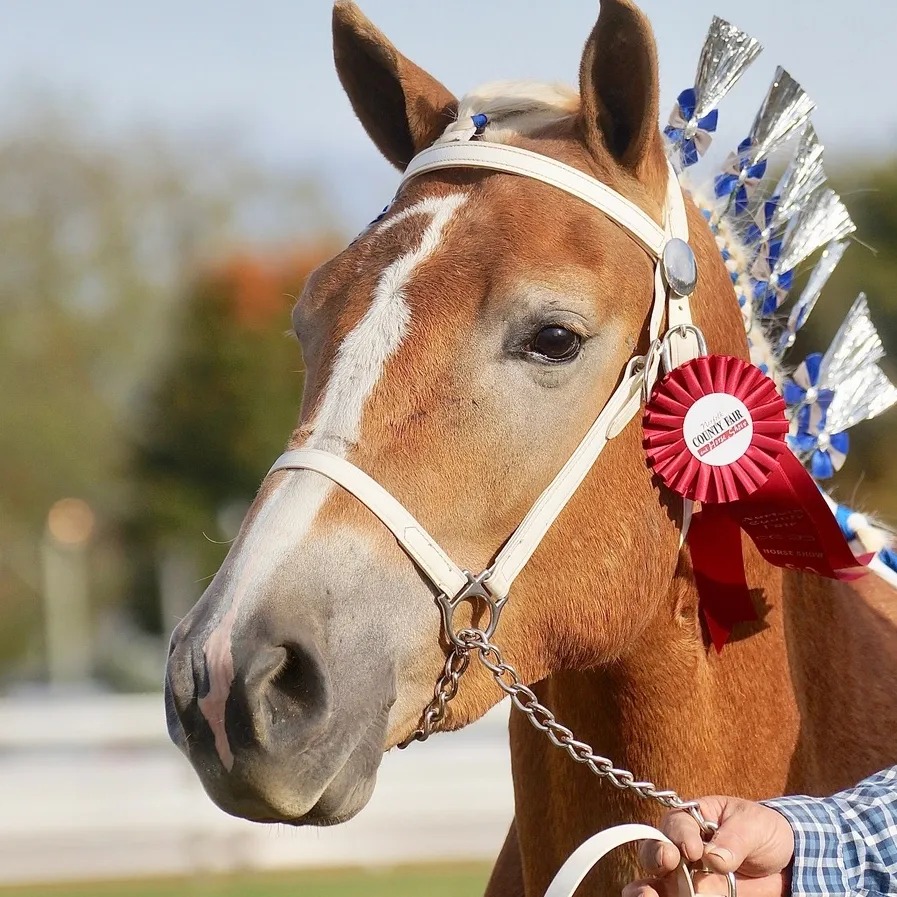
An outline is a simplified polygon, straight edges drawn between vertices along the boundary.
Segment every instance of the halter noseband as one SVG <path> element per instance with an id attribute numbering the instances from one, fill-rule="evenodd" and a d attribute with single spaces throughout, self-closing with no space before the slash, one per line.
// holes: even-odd
<path id="1" fill-rule="evenodd" d="M 574 452 L 531 508 L 487 569 L 476 576 L 458 567 L 419 522 L 373 478 L 342 457 L 318 449 L 299 449 L 283 453 L 268 472 L 302 469 L 314 471 L 334 481 L 368 507 L 393 534 L 399 544 L 435 587 L 447 638 L 458 645 L 452 622 L 455 607 L 466 601 L 482 600 L 490 608 L 490 619 L 482 631 L 490 638 L 514 581 L 591 468 L 608 441 L 620 433 L 638 412 L 644 395 L 651 389 L 662 359 L 668 369 L 706 352 L 702 335 L 693 324 L 688 303 L 697 279 L 694 257 L 688 245 L 688 229 L 684 197 L 675 172 L 669 168 L 664 227 L 659 225 L 635 204 L 601 182 L 564 163 L 521 148 L 483 141 L 437 144 L 419 153 L 409 164 L 399 189 L 414 177 L 436 170 L 454 168 L 481 168 L 535 179 L 564 191 L 597 208 L 628 232 L 655 260 L 655 293 L 649 319 L 649 352 L 629 359 L 619 384 Z M 665 310 L 668 327 L 662 339 L 660 333 Z M 686 502 L 686 522 L 690 512 L 690 502 Z"/>

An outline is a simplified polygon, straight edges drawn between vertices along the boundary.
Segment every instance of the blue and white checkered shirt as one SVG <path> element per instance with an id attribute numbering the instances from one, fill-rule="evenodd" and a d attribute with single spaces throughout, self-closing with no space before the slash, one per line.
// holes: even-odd
<path id="1" fill-rule="evenodd" d="M 794 830 L 795 840 L 792 893 L 796 897 L 821 897 L 825 895 L 862 895 L 868 897 L 897 894 L 897 766 L 867 778 L 855 787 L 828 798 L 789 796 L 762 802 L 785 815 Z"/>

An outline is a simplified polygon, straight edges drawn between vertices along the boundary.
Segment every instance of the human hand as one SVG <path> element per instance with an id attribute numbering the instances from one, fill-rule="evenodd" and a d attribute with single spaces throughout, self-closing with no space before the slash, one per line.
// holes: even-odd
<path id="1" fill-rule="evenodd" d="M 794 852 L 794 836 L 790 824 L 780 813 L 764 805 L 733 797 L 713 796 L 700 800 L 701 811 L 705 818 L 718 824 L 719 828 L 709 843 L 703 841 L 699 824 L 685 811 L 672 811 L 664 819 L 660 827 L 674 845 L 653 841 L 642 842 L 640 858 L 650 877 L 630 884 L 623 890 L 623 897 L 676 897 L 675 872 L 683 855 L 689 863 L 700 862 L 717 873 L 736 872 L 739 897 L 779 897 L 790 894 L 790 865 Z M 700 892 L 726 893 L 726 886 L 706 875 L 707 882 L 700 881 Z"/>

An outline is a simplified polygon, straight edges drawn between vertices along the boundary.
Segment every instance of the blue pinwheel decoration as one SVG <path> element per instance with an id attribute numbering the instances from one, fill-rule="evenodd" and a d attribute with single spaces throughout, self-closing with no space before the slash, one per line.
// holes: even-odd
<path id="1" fill-rule="evenodd" d="M 737 214 L 742 214 L 748 210 L 750 199 L 757 186 L 765 175 L 767 167 L 766 159 L 752 164 L 749 152 L 752 145 L 752 138 L 746 138 L 739 146 L 737 150 L 728 157 L 721 173 L 715 177 L 714 187 L 716 196 L 721 199 L 734 196 L 734 209 Z"/>
<path id="2" fill-rule="evenodd" d="M 776 268 L 781 252 L 781 241 L 773 241 L 761 246 L 751 268 L 755 306 L 764 317 L 774 314 L 785 300 L 793 284 L 793 271 L 777 272 Z"/>
<path id="3" fill-rule="evenodd" d="M 664 132 L 670 142 L 679 147 L 680 162 L 683 168 L 695 165 L 706 152 L 712 141 L 712 133 L 716 131 L 718 120 L 718 113 L 715 109 L 700 119 L 695 118 L 697 100 L 695 88 L 688 88 L 680 93 Z"/>
<path id="4" fill-rule="evenodd" d="M 816 434 L 798 429 L 787 436 L 788 442 L 792 450 L 809 464 L 810 472 L 815 479 L 822 480 L 829 478 L 844 465 L 849 448 L 849 436 L 846 432 L 830 434 L 823 430 Z"/>
<path id="5" fill-rule="evenodd" d="M 783 397 L 786 404 L 793 413 L 803 414 L 806 422 L 804 429 L 812 428 L 818 431 L 824 422 L 825 415 L 834 397 L 834 390 L 818 387 L 823 357 L 822 353 L 810 353 L 794 371 L 791 377 L 785 378 L 783 385 Z"/>
<path id="6" fill-rule="evenodd" d="M 844 465 L 849 448 L 849 437 L 846 432 L 831 434 L 825 430 L 826 413 L 834 397 L 833 390 L 819 387 L 820 370 L 823 357 L 821 353 L 813 353 L 806 358 L 783 384 L 783 396 L 792 413 L 792 427 L 787 439 L 791 449 L 807 463 L 814 478 L 821 480 L 829 478 Z"/>

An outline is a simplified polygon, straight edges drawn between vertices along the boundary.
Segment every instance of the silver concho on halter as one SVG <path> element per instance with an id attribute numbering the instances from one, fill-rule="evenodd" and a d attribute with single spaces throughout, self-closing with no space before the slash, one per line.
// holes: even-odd
<path id="1" fill-rule="evenodd" d="M 664 281 L 673 293 L 682 298 L 687 298 L 693 294 L 697 283 L 697 264 L 693 251 L 687 242 L 678 238 L 671 238 L 664 247 L 661 262 Z"/>
<path id="2" fill-rule="evenodd" d="M 670 295 L 670 304 L 674 301 L 687 302 L 696 289 L 698 274 L 696 258 L 689 244 L 680 238 L 672 238 L 665 244 L 661 258 L 661 269 L 663 278 Z M 703 333 L 689 319 L 689 323 L 680 323 L 668 322 L 668 328 L 660 342 L 661 363 L 664 371 L 668 372 L 675 366 L 671 344 L 672 337 L 686 340 L 690 336 L 694 336 L 693 352 L 700 356 L 707 355 L 707 345 Z"/>

